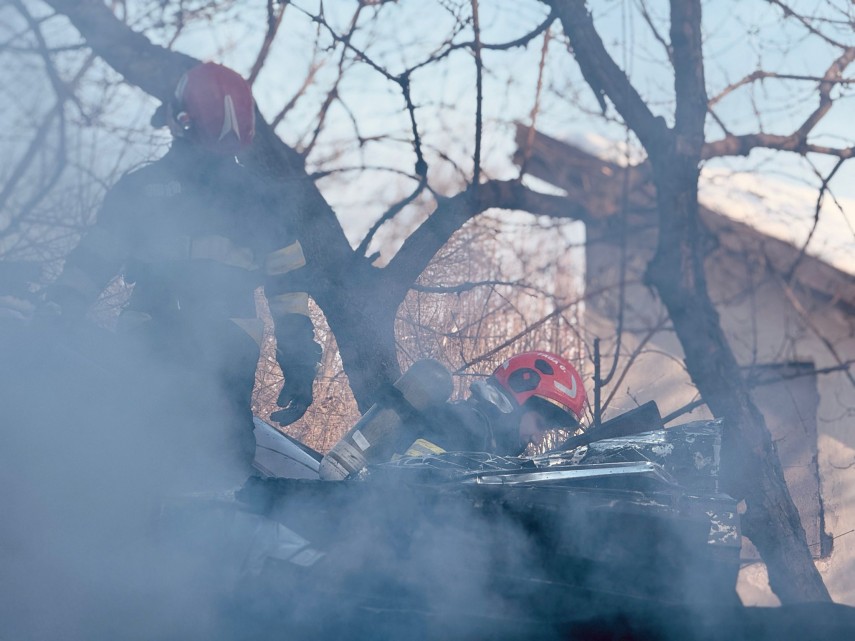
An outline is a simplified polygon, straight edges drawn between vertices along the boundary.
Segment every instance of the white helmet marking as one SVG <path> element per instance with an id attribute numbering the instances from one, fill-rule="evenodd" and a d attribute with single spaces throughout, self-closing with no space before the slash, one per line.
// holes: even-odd
<path id="1" fill-rule="evenodd" d="M 188 82 L 188 77 L 185 72 L 179 80 L 175 90 L 175 97 L 179 104 L 183 101 L 183 97 L 186 86 Z"/>
<path id="2" fill-rule="evenodd" d="M 218 141 L 220 141 L 231 132 L 233 131 L 240 141 L 240 134 L 239 127 L 234 105 L 231 96 L 227 94 L 224 98 L 224 120 L 222 129 Z"/>
<path id="3" fill-rule="evenodd" d="M 569 388 L 557 381 L 553 381 L 555 387 L 560 391 L 564 393 L 571 398 L 576 398 L 578 390 L 576 381 L 575 377 L 571 377 L 572 385 L 573 386 Z"/>

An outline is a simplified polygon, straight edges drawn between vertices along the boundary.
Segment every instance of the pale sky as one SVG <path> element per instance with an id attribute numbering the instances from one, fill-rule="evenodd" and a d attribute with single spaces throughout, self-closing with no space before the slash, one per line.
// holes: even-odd
<path id="1" fill-rule="evenodd" d="M 338 89 L 343 104 L 333 103 L 326 128 L 308 161 L 310 165 L 345 168 L 366 163 L 378 168 L 365 173 L 349 172 L 320 184 L 354 244 L 392 200 L 402 197 L 413 185 L 398 172 L 411 172 L 414 163 L 408 117 L 398 87 L 364 63 L 352 63 Z M 712 207 L 796 244 L 803 242 L 813 216 L 819 179 L 808 162 L 792 154 L 753 153 L 749 158 L 708 162 L 701 187 L 702 199 Z M 802 39 L 796 52 L 788 45 L 800 29 L 782 25 L 779 12 L 762 1 L 712 0 L 704 3 L 707 86 L 710 95 L 761 66 L 781 72 L 818 75 L 833 55 L 827 45 Z M 442 153 L 467 171 L 471 164 L 474 124 L 474 64 L 470 53 L 461 50 L 413 74 L 411 87 L 424 146 L 434 175 L 448 181 L 462 180 Z M 514 120 L 529 123 L 543 39 L 539 37 L 525 48 L 506 52 L 485 52 L 483 164 L 490 177 L 510 177 L 516 172 L 510 161 Z M 581 142 L 608 156 L 622 155 L 625 129 L 591 114 L 597 106 L 556 26 L 549 48 L 537 126 L 547 134 L 573 142 Z M 437 51 L 453 21 L 442 4 L 468 14 L 470 3 L 424 1 L 385 4 L 380 10 L 384 20 L 358 32 L 353 41 L 394 74 Z M 665 52 L 627 0 L 603 0 L 592 4 L 606 46 L 656 112 L 670 118 L 671 75 L 663 64 Z M 316 39 L 325 47 L 332 41 L 298 10 L 315 11 L 318 0 L 297 0 L 287 8 L 280 35 L 254 88 L 262 112 L 270 119 L 299 88 L 313 62 Z M 715 108 L 733 132 L 788 132 L 816 106 L 815 86 L 769 82 L 736 91 Z M 240 2 L 218 16 L 224 20 L 214 28 L 206 21 L 180 35 L 174 47 L 204 59 L 214 59 L 247 73 L 262 40 L 266 2 Z M 835 199 L 828 198 L 810 251 L 855 274 L 855 210 L 855 164 L 845 165 L 830 184 Z M 156 103 L 136 90 L 122 90 L 103 106 L 107 119 L 127 130 L 131 143 L 119 164 L 128 165 L 159 155 L 167 136 L 152 136 L 145 123 Z M 506 42 L 522 35 L 542 21 L 547 9 L 536 1 L 496 0 L 480 3 L 483 43 Z M 315 82 L 277 130 L 289 144 L 304 145 L 321 104 L 338 73 L 336 52 L 316 71 Z M 843 146 L 855 139 L 850 96 L 826 117 L 817 131 L 821 142 Z M 345 27 L 357 3 L 341 1 L 324 3 L 327 18 L 338 28 Z M 355 146 L 352 117 L 357 120 L 361 137 L 386 136 L 387 142 Z M 77 159 L 81 165 L 114 162 L 111 153 Z M 833 164 L 826 158 L 809 158 L 821 172 Z M 157 18 L 156 12 L 135 19 L 146 25 Z M 719 138 L 721 130 L 710 124 L 709 139 Z M 666 8 L 651 2 L 656 19 Z M 455 40 L 471 40 L 471 32 L 462 32 Z M 58 39 L 59 21 L 48 32 Z M 731 179 L 723 177 L 726 169 L 738 172 Z M 153 8 L 154 2 L 129 6 Z M 362 15 L 369 18 L 374 8 L 366 8 Z M 101 136 L 92 130 L 80 135 Z M 20 70 L 32 79 L 34 71 Z"/>

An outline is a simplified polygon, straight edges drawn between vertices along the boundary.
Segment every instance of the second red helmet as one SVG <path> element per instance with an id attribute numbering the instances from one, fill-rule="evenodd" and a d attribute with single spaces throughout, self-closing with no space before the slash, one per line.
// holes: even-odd
<path id="1" fill-rule="evenodd" d="M 196 66 L 183 75 L 176 87 L 172 106 L 173 118 L 189 139 L 205 148 L 218 153 L 233 154 L 250 145 L 255 133 L 255 118 L 254 105 L 250 85 L 236 72 L 222 65 L 208 62 Z"/>
<path id="2" fill-rule="evenodd" d="M 569 414 L 577 421 L 582 417 L 586 396 L 581 377 L 575 367 L 565 358 L 549 352 L 534 351 L 518 354 L 508 359 L 494 371 L 493 377 L 497 383 L 513 397 L 520 406 L 524 405 L 529 399 L 538 398 L 548 402 Z"/>

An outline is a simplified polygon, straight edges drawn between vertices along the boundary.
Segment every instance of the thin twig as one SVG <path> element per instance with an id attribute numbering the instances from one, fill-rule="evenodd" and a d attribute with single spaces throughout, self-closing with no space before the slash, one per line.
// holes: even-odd
<path id="1" fill-rule="evenodd" d="M 788 271 L 785 278 L 788 282 L 792 281 L 796 271 L 806 254 L 806 251 L 817 229 L 825 194 L 828 190 L 828 184 L 846 160 L 847 159 L 840 158 L 827 176 L 823 178 L 819 191 L 815 208 L 813 223 L 810 231 L 805 241 L 802 246 L 796 259 Z"/>
<path id="2" fill-rule="evenodd" d="M 531 156 L 536 132 L 537 119 L 540 109 L 540 104 L 542 92 L 545 66 L 551 36 L 551 32 L 548 28 L 544 34 L 543 43 L 541 49 L 541 54 L 538 69 L 538 73 L 534 101 L 529 115 L 530 121 L 530 125 L 527 132 L 525 143 L 522 152 L 522 159 L 519 165 L 519 178 L 522 179 L 526 172 L 528 162 Z"/>
<path id="3" fill-rule="evenodd" d="M 476 102 L 475 125 L 475 144 L 473 161 L 474 165 L 472 183 L 477 191 L 480 182 L 481 164 L 482 120 L 483 85 L 483 62 L 481 54 L 479 11 L 478 0 L 471 0 L 473 26 L 474 42 L 473 50 L 476 69 Z"/>
<path id="4" fill-rule="evenodd" d="M 799 22 L 811 33 L 831 44 L 843 48 L 847 46 L 831 38 L 817 29 L 802 15 L 796 12 L 783 2 L 780 0 L 767 0 L 768 2 L 781 8 L 786 18 L 794 18 Z"/>
<path id="5" fill-rule="evenodd" d="M 778 276 L 780 283 L 786 296 L 803 321 L 814 334 L 823 344 L 839 366 L 843 367 L 848 362 L 841 357 L 829 339 L 823 335 L 821 331 L 817 328 L 810 315 L 798 299 L 789 282 L 779 275 Z M 855 388 L 855 376 L 846 368 L 846 377 Z"/>
<path id="6" fill-rule="evenodd" d="M 249 75 L 248 80 L 249 84 L 253 85 L 264 65 L 268 56 L 273 42 L 277 34 L 281 24 L 287 7 L 287 3 L 280 3 L 278 7 L 274 9 L 273 0 L 268 0 L 267 7 L 267 29 L 260 49 Z"/>
<path id="7" fill-rule="evenodd" d="M 414 190 L 405 198 L 391 206 L 372 226 L 361 242 L 355 253 L 360 256 L 364 256 L 367 252 L 368 248 L 376 233 L 384 223 L 390 220 L 411 203 L 423 192 L 427 181 L 425 177 L 421 177 Z"/>

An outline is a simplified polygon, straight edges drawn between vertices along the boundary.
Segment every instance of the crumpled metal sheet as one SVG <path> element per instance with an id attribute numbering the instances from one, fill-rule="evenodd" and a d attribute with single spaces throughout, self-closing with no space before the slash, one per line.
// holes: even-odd
<path id="1" fill-rule="evenodd" d="M 463 479 L 463 483 L 473 483 L 483 485 L 506 485 L 571 483 L 575 481 L 587 481 L 599 479 L 627 479 L 630 483 L 633 477 L 641 476 L 661 482 L 665 486 L 674 485 L 674 481 L 658 464 L 646 461 L 644 462 L 628 462 L 555 468 L 543 468 L 533 471 L 524 469 L 505 472 L 480 472 L 470 475 Z"/>
<path id="2" fill-rule="evenodd" d="M 430 456 L 408 457 L 368 468 L 359 476 L 363 480 L 390 477 L 427 482 L 452 482 L 464 480 L 474 475 L 505 474 L 506 482 L 511 482 L 510 475 L 547 469 L 597 465 L 605 466 L 634 463 L 655 463 L 660 469 L 655 473 L 663 482 L 676 483 L 688 491 L 718 493 L 722 423 L 718 420 L 692 422 L 676 427 L 598 441 L 567 451 L 530 458 L 497 456 L 485 453 L 450 452 Z M 549 475 L 530 476 L 526 482 L 544 481 L 555 482 L 555 478 Z M 568 482 L 587 476 L 568 473 L 561 477 Z M 638 476 L 651 476 L 650 467 Z M 625 472 L 627 480 L 632 475 Z"/>
<path id="3" fill-rule="evenodd" d="M 682 486 L 688 490 L 718 493 L 719 481 L 722 421 L 718 420 L 692 422 L 680 426 L 633 435 L 597 441 L 573 450 L 534 458 L 535 465 L 548 467 L 557 466 L 621 463 L 646 461 L 658 464 Z"/>

